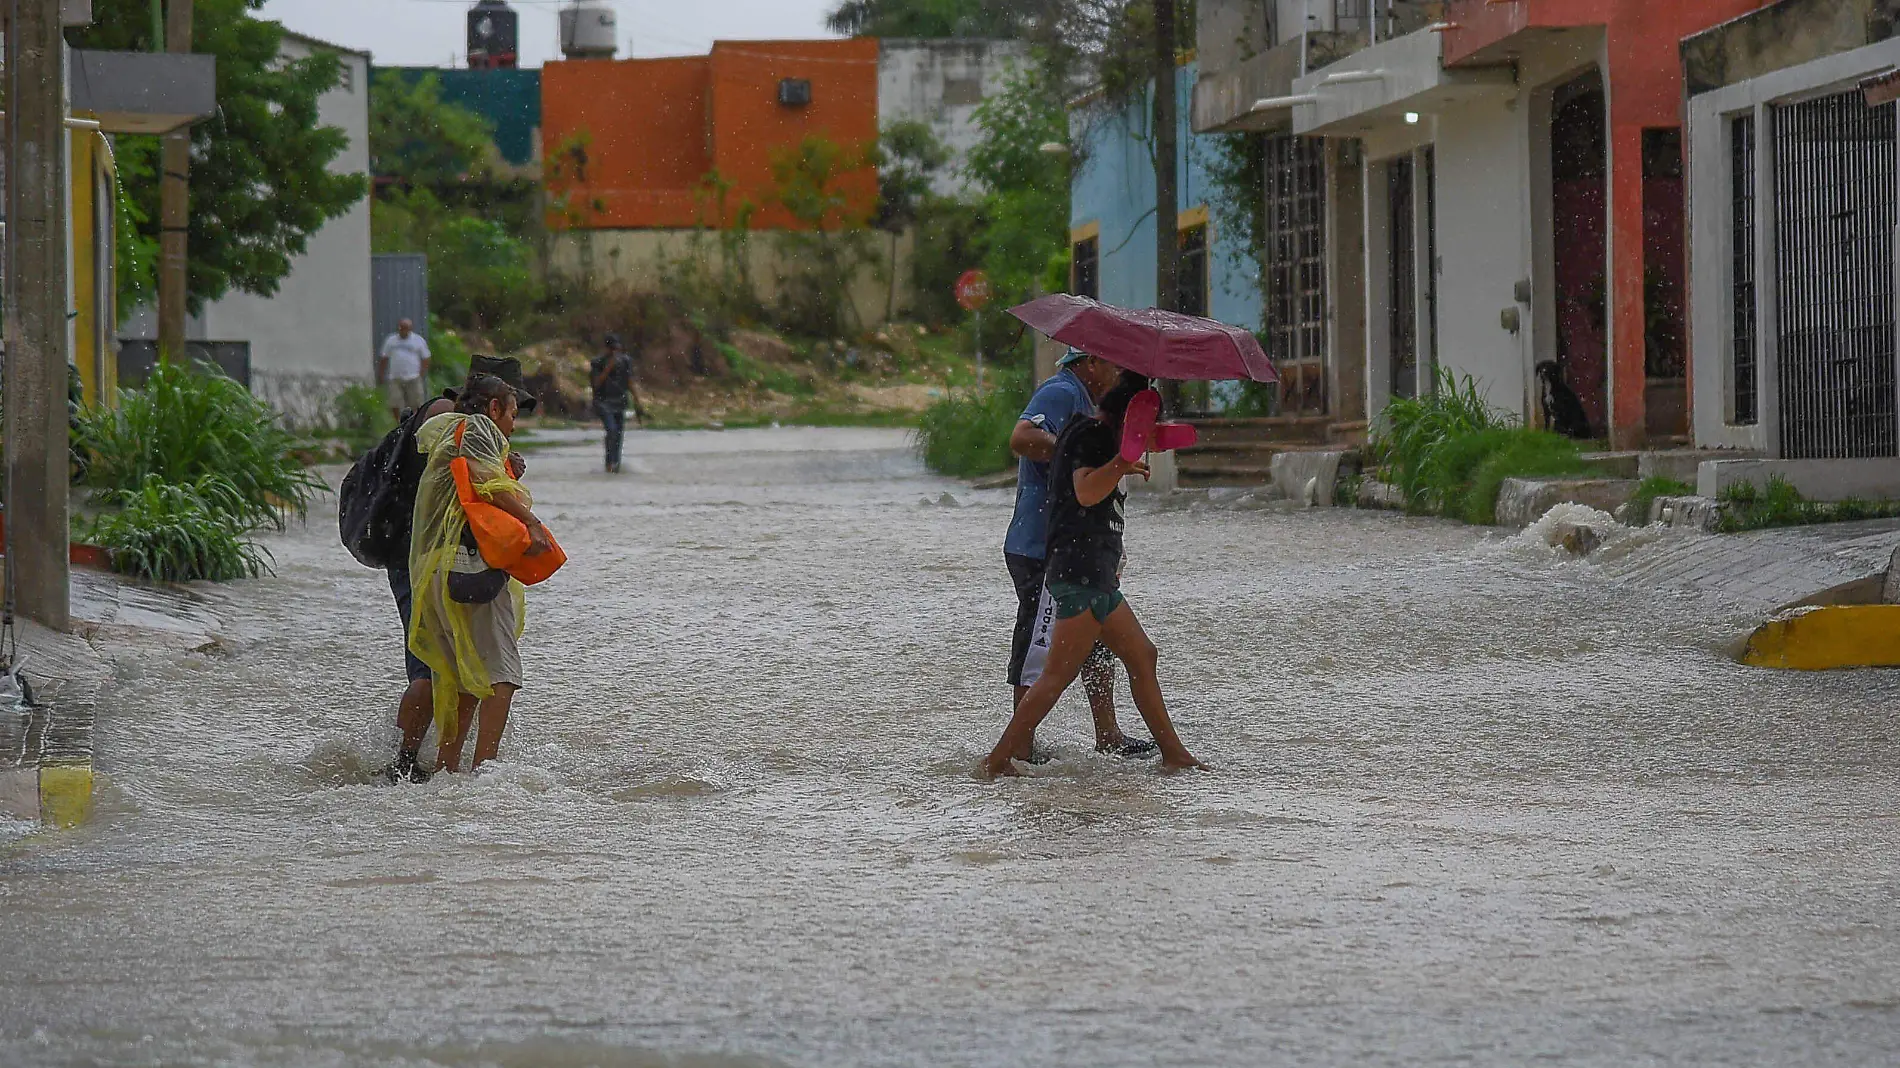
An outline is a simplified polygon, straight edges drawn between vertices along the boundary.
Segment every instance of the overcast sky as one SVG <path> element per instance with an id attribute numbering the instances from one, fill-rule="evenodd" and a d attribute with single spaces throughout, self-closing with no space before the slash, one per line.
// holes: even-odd
<path id="1" fill-rule="evenodd" d="M 466 14 L 474 0 L 267 0 L 261 14 L 299 32 L 371 53 L 379 65 L 465 65 Z M 756 39 L 833 37 L 823 26 L 824 16 L 837 0 L 615 0 L 623 57 L 704 54 L 715 39 Z M 556 12 L 565 0 L 508 0 L 520 15 L 521 66 L 535 66 L 558 57 Z"/>

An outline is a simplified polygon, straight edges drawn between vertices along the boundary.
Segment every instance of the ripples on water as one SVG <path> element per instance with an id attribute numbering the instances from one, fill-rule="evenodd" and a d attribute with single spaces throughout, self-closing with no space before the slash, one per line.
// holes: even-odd
<path id="1" fill-rule="evenodd" d="M 1043 732 L 1060 759 L 1019 782 L 978 783 L 969 772 L 1000 728 L 1008 694 L 1000 683 L 1011 601 L 999 549 L 1010 497 L 924 477 L 894 434 L 790 431 L 631 435 L 626 476 L 598 476 L 591 447 L 534 452 L 529 480 L 574 563 L 530 598 L 526 688 L 493 771 L 394 790 L 373 785 L 401 672 L 396 625 L 381 574 L 351 564 L 323 516 L 273 542 L 279 577 L 210 591 L 227 630 L 220 652 L 125 662 L 102 717 L 100 818 L 80 832 L 0 844 L 0 1064 L 899 1065 L 1878 1063 L 1900 1056 L 1891 675 L 1771 675 L 1738 668 L 1721 654 L 1750 612 L 1709 598 L 1612 581 L 1537 541 L 1394 516 L 1134 505 L 1128 592 L 1163 651 L 1164 681 L 1185 737 L 1220 772 L 1170 777 L 1091 753 L 1083 702 L 1069 697 Z"/>

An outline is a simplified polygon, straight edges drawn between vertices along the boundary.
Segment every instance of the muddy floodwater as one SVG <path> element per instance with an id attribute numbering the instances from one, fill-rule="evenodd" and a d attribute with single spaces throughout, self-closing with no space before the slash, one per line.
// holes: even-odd
<path id="1" fill-rule="evenodd" d="M 899 432 L 787 430 L 630 434 L 624 475 L 599 474 L 597 445 L 535 450 L 528 480 L 573 563 L 529 597 L 526 679 L 499 765 L 400 789 L 374 784 L 401 675 L 398 627 L 382 574 L 358 567 L 336 543 L 333 504 L 270 543 L 278 576 L 204 591 L 224 638 L 209 652 L 126 654 L 101 706 L 99 813 L 80 831 L 0 840 L 0 1065 L 1333 1065 L 1869 1065 L 1900 1061 L 1900 766 L 1894 674 L 1777 674 L 1738 668 L 1723 652 L 1750 612 L 1709 596 L 1619 581 L 1502 533 L 1382 515 L 1137 502 L 1130 511 L 1127 592 L 1162 650 L 1163 678 L 1187 743 L 1218 771 L 1174 776 L 1092 754 L 1081 696 L 1067 697 L 1042 734 L 1059 759 L 1022 781 L 978 782 L 970 772 L 1002 726 L 1010 592 L 999 551 L 1011 496 L 925 475 Z"/>

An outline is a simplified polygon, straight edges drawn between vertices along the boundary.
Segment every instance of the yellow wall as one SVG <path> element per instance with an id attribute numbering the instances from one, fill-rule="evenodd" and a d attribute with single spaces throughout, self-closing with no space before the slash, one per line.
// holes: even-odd
<path id="1" fill-rule="evenodd" d="M 113 288 L 114 240 L 112 191 L 114 187 L 110 155 L 97 131 L 74 129 L 71 139 L 72 149 L 69 174 L 72 185 L 71 246 L 69 250 L 73 282 L 74 340 L 72 359 L 79 369 L 88 405 L 111 400 L 116 394 L 116 296 Z"/>

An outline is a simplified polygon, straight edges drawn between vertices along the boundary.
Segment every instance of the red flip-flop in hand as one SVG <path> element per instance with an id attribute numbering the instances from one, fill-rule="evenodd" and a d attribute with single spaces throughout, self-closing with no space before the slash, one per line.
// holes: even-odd
<path id="1" fill-rule="evenodd" d="M 1128 462 L 1138 461 L 1145 453 L 1171 451 L 1190 447 L 1198 441 L 1195 427 L 1186 424 L 1158 423 L 1161 401 L 1159 392 L 1151 388 L 1135 395 L 1129 402 L 1123 418 L 1123 431 L 1120 454 Z"/>

